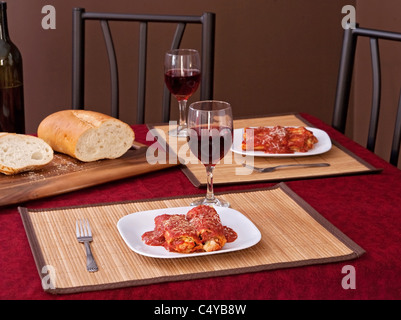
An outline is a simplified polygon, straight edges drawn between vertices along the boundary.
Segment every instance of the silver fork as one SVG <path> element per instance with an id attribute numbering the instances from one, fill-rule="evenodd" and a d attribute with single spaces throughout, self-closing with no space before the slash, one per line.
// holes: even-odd
<path id="1" fill-rule="evenodd" d="M 91 231 L 89 223 L 89 221 L 84 219 L 85 220 L 77 220 L 76 223 L 76 232 L 77 240 L 80 242 L 84 243 L 86 252 L 87 259 L 86 264 L 87 262 L 87 271 L 91 272 L 95 272 L 98 271 L 98 267 L 91 252 L 90 243 L 93 240 Z"/>
<path id="2" fill-rule="evenodd" d="M 251 166 L 245 163 L 242 163 L 242 166 L 262 173 L 265 172 L 271 172 L 279 168 L 290 167 L 326 167 L 331 165 L 328 163 L 319 163 L 299 164 L 295 164 L 279 165 L 271 167 L 260 168 L 258 167 Z"/>

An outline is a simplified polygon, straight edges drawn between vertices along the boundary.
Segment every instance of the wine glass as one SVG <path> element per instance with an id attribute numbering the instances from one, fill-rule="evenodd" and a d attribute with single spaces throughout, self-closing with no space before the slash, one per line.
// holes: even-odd
<path id="1" fill-rule="evenodd" d="M 190 105 L 188 112 L 188 134 L 187 139 L 189 147 L 192 153 L 205 165 L 207 174 L 207 193 L 205 198 L 194 201 L 191 205 L 196 206 L 202 204 L 216 206 L 229 207 L 230 204 L 226 201 L 215 197 L 213 190 L 213 171 L 216 165 L 225 155 L 231 148 L 233 137 L 233 122 L 231 105 L 229 103 L 222 101 L 209 100 L 195 102 Z"/>
<path id="2" fill-rule="evenodd" d="M 176 129 L 169 132 L 170 136 L 187 137 L 186 109 L 187 101 L 192 94 L 196 91 L 199 85 L 201 77 L 200 64 L 200 58 L 197 50 L 189 49 L 176 49 L 168 51 L 165 55 L 164 70 L 164 75 L 165 83 L 171 94 L 173 94 L 178 101 L 179 107 L 179 123 Z"/>

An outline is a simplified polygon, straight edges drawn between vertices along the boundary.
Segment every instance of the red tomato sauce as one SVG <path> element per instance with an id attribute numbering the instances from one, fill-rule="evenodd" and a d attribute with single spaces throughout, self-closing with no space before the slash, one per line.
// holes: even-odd
<path id="1" fill-rule="evenodd" d="M 227 243 L 232 242 L 233 242 L 237 239 L 238 235 L 237 234 L 232 228 L 225 226 L 224 227 L 224 234 L 227 240 Z"/>

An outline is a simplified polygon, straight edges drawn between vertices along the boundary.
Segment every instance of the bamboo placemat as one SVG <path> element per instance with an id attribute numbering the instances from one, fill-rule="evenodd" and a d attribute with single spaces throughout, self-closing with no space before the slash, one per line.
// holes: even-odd
<path id="1" fill-rule="evenodd" d="M 121 237 L 116 226 L 118 220 L 125 215 L 135 212 L 163 208 L 187 206 L 194 197 L 186 197 L 84 206 L 49 209 L 37 209 L 19 208 L 25 228 L 44 290 L 53 293 L 71 293 L 141 285 L 171 281 L 235 274 L 349 260 L 361 256 L 365 251 L 331 224 L 282 182 L 272 188 L 242 192 L 221 193 L 221 197 L 231 202 L 232 208 L 238 210 L 250 219 L 262 233 L 261 241 L 253 247 L 239 251 L 191 258 L 167 259 L 157 259 L 140 255 L 130 250 Z M 84 246 L 77 242 L 75 235 L 75 220 L 84 217 L 90 221 L 93 235 L 92 249 L 99 268 L 99 272 L 91 273 L 86 271 Z"/>
<path id="2" fill-rule="evenodd" d="M 319 155 L 296 157 L 253 157 L 253 166 L 266 167 L 284 164 L 305 163 L 313 163 L 326 162 L 331 165 L 328 167 L 315 167 L 307 168 L 303 167 L 287 168 L 267 173 L 262 173 L 254 172 L 241 166 L 242 162 L 248 161 L 243 157 L 230 151 L 225 158 L 220 161 L 216 166 L 214 171 L 213 180 L 213 184 L 223 184 L 244 183 L 266 181 L 285 181 L 295 179 L 313 178 L 344 175 L 362 173 L 371 173 L 380 171 L 334 141 L 332 141 L 332 147 L 330 151 Z M 168 135 L 169 125 L 151 126 L 158 138 L 159 143 L 165 137 L 166 146 L 183 159 L 189 160 L 189 162 L 182 166 L 183 171 L 193 184 L 197 187 L 206 186 L 207 180 L 205 168 L 193 155 L 191 156 L 189 150 L 186 145 L 186 140 L 182 138 L 176 139 L 172 138 Z M 286 114 L 282 115 L 234 120 L 234 128 L 243 128 L 249 126 L 273 126 L 277 125 L 288 126 L 313 126 L 309 123 L 298 114 Z"/>

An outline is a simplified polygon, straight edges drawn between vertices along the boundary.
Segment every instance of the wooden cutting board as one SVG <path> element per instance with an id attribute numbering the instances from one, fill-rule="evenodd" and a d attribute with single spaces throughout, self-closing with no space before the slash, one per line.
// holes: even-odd
<path id="1" fill-rule="evenodd" d="M 11 176 L 0 174 L 0 206 L 8 205 L 46 197 L 69 192 L 125 178 L 163 169 L 178 165 L 176 164 L 149 164 L 146 158 L 147 147 L 139 144 L 134 148 L 130 149 L 127 153 L 118 159 L 108 160 L 102 160 L 85 163 L 60 153 L 55 153 L 54 158 L 51 163 L 39 170 L 35 171 L 22 173 Z"/>

